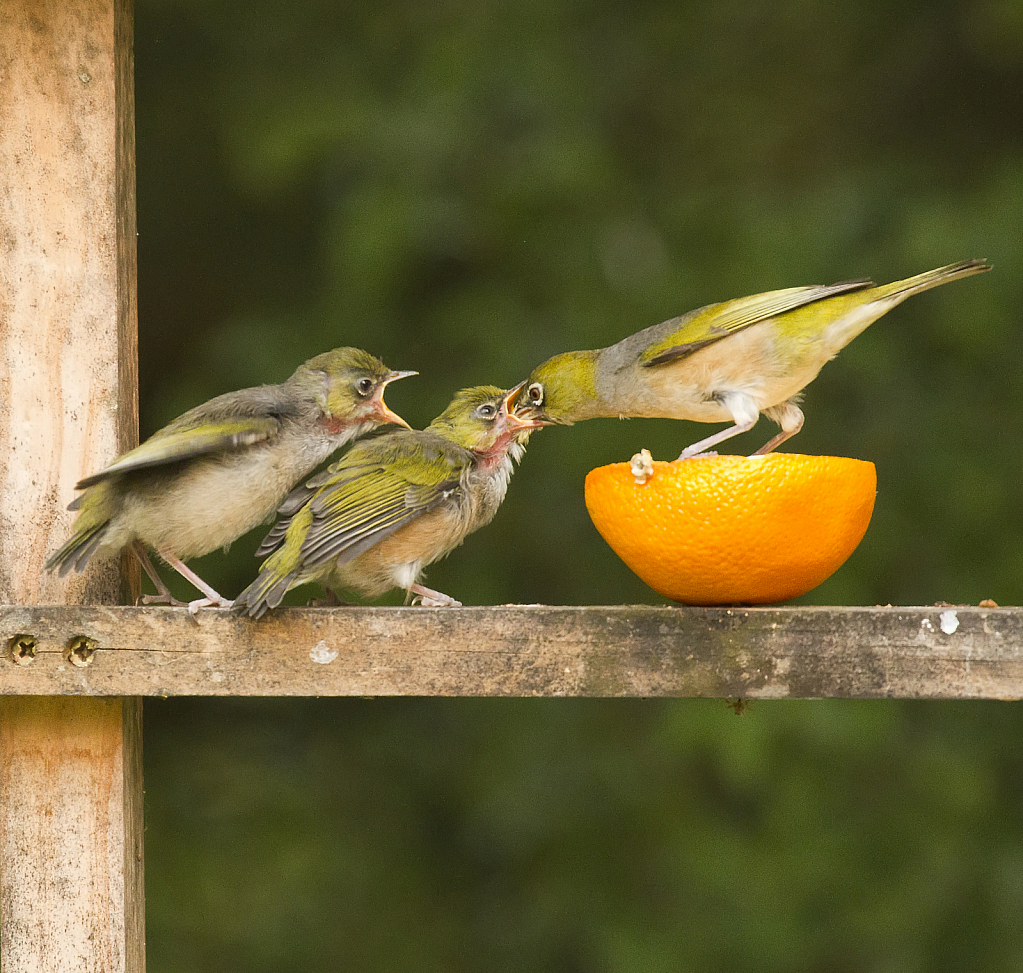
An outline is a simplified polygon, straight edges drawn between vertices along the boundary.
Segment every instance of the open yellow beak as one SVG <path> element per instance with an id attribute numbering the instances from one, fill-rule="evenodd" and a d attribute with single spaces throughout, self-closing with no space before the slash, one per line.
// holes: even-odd
<path id="1" fill-rule="evenodd" d="M 533 408 L 527 405 L 516 411 L 513 407 L 513 403 L 527 382 L 523 381 L 507 392 L 502 403 L 502 408 L 507 415 L 509 428 L 514 431 L 518 431 L 537 428 L 551 423 L 529 414 Z"/>
<path id="2" fill-rule="evenodd" d="M 407 429 L 411 429 L 408 423 L 387 406 L 383 399 L 387 384 L 399 379 L 416 375 L 418 371 L 390 371 L 375 391 L 371 401 L 374 407 L 375 415 L 383 422 L 397 424 Z"/>

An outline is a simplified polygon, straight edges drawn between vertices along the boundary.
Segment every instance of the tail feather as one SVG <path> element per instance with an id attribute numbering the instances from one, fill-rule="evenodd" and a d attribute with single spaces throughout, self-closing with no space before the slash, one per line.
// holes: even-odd
<path id="1" fill-rule="evenodd" d="M 878 287 L 874 291 L 880 297 L 896 297 L 900 300 L 948 282 L 992 270 L 992 265 L 981 259 L 969 259 L 931 270 L 900 281 Z"/>
<path id="2" fill-rule="evenodd" d="M 72 528 L 72 535 L 64 545 L 51 555 L 44 565 L 45 569 L 52 571 L 56 569 L 62 578 L 73 569 L 78 572 L 83 571 L 90 560 L 110 537 L 109 528 L 121 509 L 119 495 L 109 482 L 104 482 L 88 489 L 73 500 L 67 509 L 78 513 Z"/>
<path id="3" fill-rule="evenodd" d="M 298 572 L 291 572 L 285 575 L 278 574 L 271 568 L 264 568 L 256 578 L 234 601 L 234 608 L 256 619 L 261 618 L 267 610 L 278 607 L 287 591 L 292 587 Z"/>
<path id="4" fill-rule="evenodd" d="M 103 522 L 86 528 L 76 533 L 59 549 L 51 555 L 44 565 L 45 569 L 51 571 L 57 569 L 59 577 L 64 577 L 73 569 L 77 572 L 82 572 L 103 541 L 108 521 Z"/>
<path id="5" fill-rule="evenodd" d="M 269 555 L 279 548 L 285 537 L 291 518 L 289 517 L 277 522 L 264 538 L 255 553 L 255 558 L 264 557 Z"/>

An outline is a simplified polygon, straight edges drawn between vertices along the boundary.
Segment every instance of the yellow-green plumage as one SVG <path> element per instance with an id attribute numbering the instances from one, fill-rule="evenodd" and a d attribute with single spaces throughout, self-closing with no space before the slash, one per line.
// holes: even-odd
<path id="1" fill-rule="evenodd" d="M 989 270 L 991 266 L 980 260 L 967 260 L 886 285 L 876 286 L 867 280 L 777 290 L 704 307 L 636 333 L 607 348 L 558 355 L 534 369 L 520 398 L 547 421 L 569 424 L 585 419 L 604 417 L 663 417 L 708 422 L 733 422 L 731 427 L 688 448 L 682 456 L 692 455 L 752 427 L 761 412 L 778 423 L 783 430 L 757 453 L 770 451 L 801 428 L 803 416 L 797 404 L 800 391 L 815 378 L 822 366 L 875 320 L 908 297 L 938 285 Z"/>
<path id="2" fill-rule="evenodd" d="M 141 544 L 154 550 L 195 584 L 197 579 L 180 562 L 223 547 L 270 517 L 288 490 L 344 443 L 385 422 L 404 422 L 383 404 L 383 390 L 389 382 L 408 373 L 391 372 L 376 358 L 357 348 L 339 348 L 305 362 L 285 383 L 228 393 L 190 410 L 100 472 L 82 479 L 76 487 L 85 491 L 68 508 L 79 512 L 70 540 L 50 557 L 45 567 L 64 574 L 73 569 L 81 571 L 93 556 L 113 555 L 131 544 L 150 571 Z M 157 577 L 152 578 L 160 591 L 167 592 Z"/>
<path id="3" fill-rule="evenodd" d="M 425 604 L 446 605 L 458 603 L 417 583 L 422 569 L 460 545 L 468 534 L 490 522 L 504 498 L 515 460 L 520 459 L 528 432 L 541 422 L 509 413 L 508 402 L 516 393 L 485 386 L 461 391 L 445 411 L 423 431 L 394 431 L 358 444 L 324 472 L 294 490 L 281 507 L 281 518 L 257 553 L 271 553 L 254 582 L 236 599 L 236 605 L 256 617 L 279 604 L 288 589 L 316 579 L 331 589 L 375 597 L 395 587 L 423 596 Z"/>

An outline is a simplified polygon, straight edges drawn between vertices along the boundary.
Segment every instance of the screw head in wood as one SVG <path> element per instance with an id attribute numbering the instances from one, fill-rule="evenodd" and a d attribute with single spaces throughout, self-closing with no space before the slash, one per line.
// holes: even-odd
<path id="1" fill-rule="evenodd" d="M 7 644 L 7 655 L 15 664 L 25 666 L 31 664 L 35 659 L 37 651 L 37 639 L 30 634 L 18 633 L 9 638 Z"/>
<path id="2" fill-rule="evenodd" d="M 83 635 L 79 635 L 72 638 L 66 643 L 64 654 L 65 660 L 72 665 L 80 668 L 88 666 L 92 663 L 98 644 L 95 640 Z"/>

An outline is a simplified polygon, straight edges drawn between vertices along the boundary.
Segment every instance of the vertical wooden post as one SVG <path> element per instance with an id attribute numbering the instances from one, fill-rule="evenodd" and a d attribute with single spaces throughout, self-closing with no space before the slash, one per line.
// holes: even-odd
<path id="1" fill-rule="evenodd" d="M 137 349 L 132 0 L 5 0 L 0 21 L 0 601 L 16 604 L 118 602 L 122 593 L 118 564 L 99 565 L 81 576 L 59 579 L 41 571 L 46 556 L 65 538 L 73 516 L 65 511 L 76 481 L 137 441 Z M 144 912 L 142 846 L 141 706 L 136 699 L 0 698 L 0 972 L 144 971 Z"/>
<path id="2" fill-rule="evenodd" d="M 52 697 L 6 697 L 2 702 L 0 738 L 0 906 L 2 929 L 0 960 L 4 973 L 84 971 L 105 973 L 144 971 L 144 911 L 142 890 L 141 753 L 141 708 L 136 698 Z"/>

